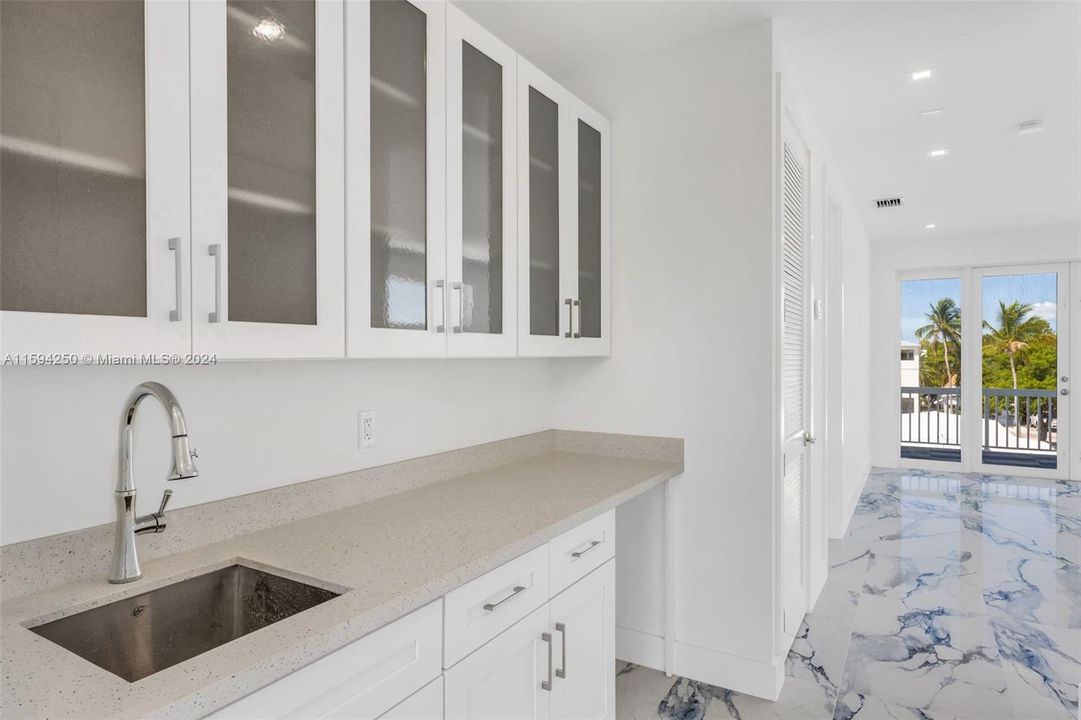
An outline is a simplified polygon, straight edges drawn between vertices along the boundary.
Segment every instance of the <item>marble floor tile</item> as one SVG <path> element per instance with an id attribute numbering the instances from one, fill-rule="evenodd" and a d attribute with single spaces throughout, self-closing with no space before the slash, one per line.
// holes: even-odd
<path id="1" fill-rule="evenodd" d="M 984 567 L 982 571 L 983 585 L 983 598 L 990 615 L 1011 617 L 1025 622 L 1069 628 L 1081 628 L 1081 569 L 1070 563 L 1046 560 L 1016 559 L 1009 564 Z"/>
<path id="2" fill-rule="evenodd" d="M 990 622 L 998 647 L 1009 690 L 1008 694 L 1017 718 L 1026 720 L 1039 718 L 1073 720 L 1078 717 L 1078 688 L 1081 683 L 1081 629 L 1044 626 L 1007 619 L 991 617 Z"/>
<path id="3" fill-rule="evenodd" d="M 829 541 L 829 575 L 812 611 L 804 619 L 786 659 L 784 688 L 776 702 L 630 665 L 617 675 L 617 718 L 689 720 L 780 718 L 852 720 L 1078 720 L 1078 686 L 1081 682 L 1081 484 L 1057 480 L 991 475 L 876 469 L 870 473 L 844 539 Z"/>
<path id="4" fill-rule="evenodd" d="M 898 600 L 865 594 L 860 600 L 852 632 L 840 694 L 849 708 L 853 697 L 870 698 L 886 707 L 898 706 L 930 718 L 970 718 L 974 720 L 1014 718 L 1006 697 L 1006 678 L 998 662 L 997 647 L 986 617 L 961 614 L 942 608 L 932 610 L 910 609 Z M 868 702 L 855 704 L 861 708 L 853 717 L 867 717 Z"/>

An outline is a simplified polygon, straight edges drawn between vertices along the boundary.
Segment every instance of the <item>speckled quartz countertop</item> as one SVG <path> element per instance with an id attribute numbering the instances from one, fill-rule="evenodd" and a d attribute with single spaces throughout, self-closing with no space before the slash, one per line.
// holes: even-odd
<path id="1" fill-rule="evenodd" d="M 551 452 L 148 561 L 143 579 L 129 586 L 109 585 L 104 578 L 63 585 L 2 602 L 0 646 L 3 673 L 0 713 L 4 718 L 73 718 L 201 717 L 359 638 L 567 530 L 658 485 L 682 471 L 682 464 L 568 452 Z M 275 569 L 329 588 L 349 588 L 339 597 L 131 684 L 30 631 L 28 627 L 231 564 L 238 560 Z"/>

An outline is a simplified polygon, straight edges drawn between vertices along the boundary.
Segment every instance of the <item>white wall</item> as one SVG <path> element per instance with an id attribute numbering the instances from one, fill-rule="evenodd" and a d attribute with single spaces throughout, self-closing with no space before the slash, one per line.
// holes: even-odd
<path id="1" fill-rule="evenodd" d="M 570 79 L 568 84 L 612 120 L 613 336 L 613 358 L 559 363 L 553 367 L 556 393 L 553 419 L 556 427 L 685 437 L 685 472 L 675 483 L 674 651 L 671 671 L 729 687 L 751 686 L 775 663 L 774 566 L 773 323 L 774 66 L 772 26 L 766 21 L 597 69 Z M 858 215 L 817 134 L 813 134 L 816 233 L 820 233 L 826 180 L 844 205 L 844 301 L 839 282 L 833 314 L 846 331 L 830 354 L 847 353 L 852 368 L 831 381 L 845 390 L 846 441 L 853 444 L 836 491 L 847 495 L 862 482 L 867 463 L 867 236 Z M 621 552 L 638 541 L 634 573 L 620 573 L 620 595 L 634 594 L 644 601 L 620 606 L 618 623 L 652 634 L 663 630 L 663 567 L 643 567 L 656 558 L 663 508 L 660 496 L 645 498 L 620 512 Z"/>
<path id="2" fill-rule="evenodd" d="M 870 337 L 871 385 L 870 399 L 872 463 L 879 466 L 896 466 L 898 453 L 896 432 L 898 407 L 897 390 L 897 319 L 898 315 L 897 272 L 969 266 L 1073 260 L 1081 260 L 1081 227 L 1075 224 L 991 232 L 970 236 L 939 236 L 931 234 L 905 240 L 873 241 L 871 261 L 871 316 L 882 320 L 874 324 Z M 1080 358 L 1073 358 L 1075 368 Z"/>
<path id="3" fill-rule="evenodd" d="M 170 483 L 177 508 L 366 467 L 551 428 L 551 382 L 547 360 L 416 361 L 331 361 L 230 363 L 198 368 L 25 367 L 0 369 L 2 441 L 0 445 L 0 543 L 4 544 L 114 521 L 119 418 L 127 393 L 142 380 L 158 380 L 174 390 L 183 407 L 201 475 L 195 479 Z M 152 398 L 142 402 L 136 422 L 136 473 L 141 512 L 152 512 L 158 504 L 168 466 L 168 430 L 162 410 Z M 377 414 L 377 445 L 358 450 L 356 412 L 373 409 Z"/>
<path id="4" fill-rule="evenodd" d="M 685 473 L 676 484 L 675 641 L 766 662 L 770 656 L 772 570 L 771 455 L 771 374 L 772 180 L 772 88 L 770 24 L 762 23 L 593 70 L 570 81 L 571 88 L 609 117 L 612 124 L 613 347 L 611 359 L 569 361 L 553 366 L 556 392 L 553 422 L 563 428 L 679 436 L 685 438 Z M 664 620 L 643 615 L 636 624 L 656 629 Z M 655 529 L 663 519 L 655 514 L 638 522 Z M 663 569 L 642 573 L 660 587 Z M 681 667 L 677 650 L 675 671 L 709 681 Z M 621 514 L 620 533 L 635 531 L 625 523 Z M 643 609 L 657 611 L 655 601 Z"/>

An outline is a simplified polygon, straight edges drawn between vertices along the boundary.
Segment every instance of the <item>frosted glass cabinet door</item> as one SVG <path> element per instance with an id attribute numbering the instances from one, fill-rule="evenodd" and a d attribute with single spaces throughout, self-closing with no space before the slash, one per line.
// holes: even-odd
<path id="1" fill-rule="evenodd" d="M 456 8 L 447 5 L 447 228 L 448 335 L 446 348 L 449 356 L 513 356 L 516 352 L 516 221 L 516 120 L 517 54 Z"/>
<path id="2" fill-rule="evenodd" d="M 525 61 L 519 58 L 518 158 L 519 236 L 519 327 L 518 350 L 521 356 L 602 356 L 610 353 L 609 138 L 608 121 Z"/>
<path id="3" fill-rule="evenodd" d="M 347 354 L 351 357 L 416 357 L 445 355 L 448 326 L 445 227 L 446 163 L 445 3 L 431 0 L 361 0 L 347 3 L 345 19 L 346 48 L 347 202 Z"/>
<path id="4" fill-rule="evenodd" d="M 191 4 L 192 70 L 192 153 L 194 348 L 230 358 L 337 357 L 344 356 L 344 92 L 343 0 L 205 0 Z"/>
<path id="5" fill-rule="evenodd" d="M 573 133 L 575 142 L 576 248 L 576 291 L 573 316 L 572 355 L 608 355 L 610 351 L 610 286 L 609 175 L 609 126 L 607 120 L 577 100 Z"/>
<path id="6" fill-rule="evenodd" d="M 4 353 L 74 353 L 84 355 L 190 351 L 188 156 L 188 50 L 184 28 L 188 23 L 187 4 L 117 0 L 1 3 L 0 10 L 0 204 L 0 350 Z"/>
<path id="7" fill-rule="evenodd" d="M 570 327 L 575 279 L 573 266 L 575 229 L 572 225 L 570 184 L 573 180 L 573 158 L 564 127 L 569 119 L 567 104 L 572 99 L 563 88 L 523 59 L 519 58 L 518 117 L 518 199 L 519 285 L 518 289 L 519 356 L 557 356 L 565 353 Z"/>

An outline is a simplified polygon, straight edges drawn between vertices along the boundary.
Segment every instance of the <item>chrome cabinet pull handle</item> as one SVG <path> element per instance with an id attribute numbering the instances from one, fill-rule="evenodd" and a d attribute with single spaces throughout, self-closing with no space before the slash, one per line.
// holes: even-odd
<path id="1" fill-rule="evenodd" d="M 221 246 L 217 242 L 208 246 L 208 254 L 214 258 L 214 310 L 209 313 L 208 320 L 211 323 L 219 323 L 221 319 Z"/>
<path id="2" fill-rule="evenodd" d="M 434 329 L 436 333 L 444 333 L 446 320 L 446 307 L 445 284 L 445 280 L 436 280 L 434 283 L 435 290 L 439 292 L 433 293 L 433 312 L 437 317 L 439 322 L 435 325 Z M 437 298 L 440 298 L 440 308 L 438 313 L 435 312 L 434 306 Z"/>
<path id="3" fill-rule="evenodd" d="M 547 680 L 541 682 L 541 688 L 544 690 L 551 691 L 552 687 L 553 658 L 552 637 L 550 633 L 544 632 L 541 637 L 543 641 L 547 643 L 548 669 Z"/>
<path id="4" fill-rule="evenodd" d="M 576 298 L 573 302 L 573 308 L 577 308 L 578 322 L 578 332 L 573 332 L 573 338 L 577 339 L 582 337 L 581 334 L 581 301 Z M 573 321 L 572 323 L 572 332 L 573 330 Z"/>
<path id="5" fill-rule="evenodd" d="M 168 246 L 169 250 L 174 252 L 175 286 L 175 309 L 170 311 L 169 318 L 171 322 L 176 322 L 182 320 L 182 302 L 183 298 L 182 277 L 182 264 L 180 238 L 178 237 L 168 238 Z"/>
<path id="6" fill-rule="evenodd" d="M 578 559 L 593 549 L 602 544 L 603 541 L 597 540 L 593 540 L 588 547 L 582 550 L 573 552 L 571 554 L 572 558 Z"/>
<path id="7" fill-rule="evenodd" d="M 499 607 L 525 590 L 527 587 L 518 585 L 514 587 L 511 593 L 506 597 L 495 603 L 487 603 L 482 606 L 485 611 L 491 612 L 495 610 Z"/>
<path id="8" fill-rule="evenodd" d="M 464 291 L 462 282 L 454 282 L 452 285 L 452 289 L 458 291 L 458 323 L 452 327 L 452 333 L 462 333 L 464 329 Z"/>
<path id="9" fill-rule="evenodd" d="M 568 331 L 564 335 L 565 338 L 573 338 L 573 300 L 570 298 L 566 298 L 564 302 L 567 307 L 568 313 Z"/>
<path id="10" fill-rule="evenodd" d="M 566 672 L 567 662 L 566 658 L 567 652 L 567 640 L 566 625 L 563 623 L 556 623 L 555 626 L 556 631 L 560 632 L 562 641 L 561 645 L 562 649 L 561 653 L 562 657 L 561 662 L 561 668 L 555 670 L 556 677 L 564 679 L 567 677 Z"/>

